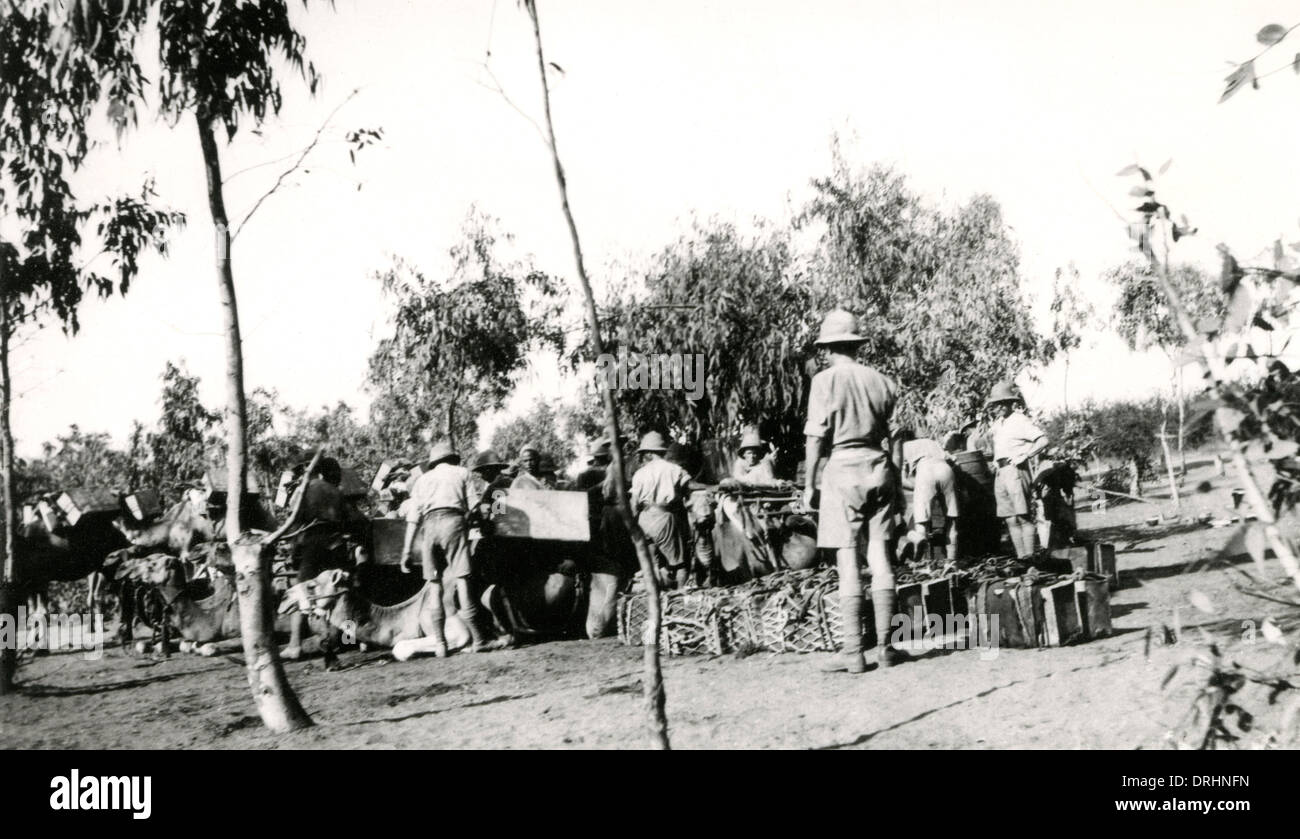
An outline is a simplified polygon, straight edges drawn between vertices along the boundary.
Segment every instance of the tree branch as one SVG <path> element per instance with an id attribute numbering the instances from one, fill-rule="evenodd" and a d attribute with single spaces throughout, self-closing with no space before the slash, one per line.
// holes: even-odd
<path id="1" fill-rule="evenodd" d="M 1261 488 L 1258 479 L 1238 444 L 1216 417 L 1221 436 L 1232 453 L 1232 461 L 1241 478 L 1245 494 L 1263 527 L 1267 541 L 1294 584 L 1300 590 L 1300 563 L 1278 529 L 1276 517 Z M 1167 298 L 1173 313 L 1190 346 L 1199 346 L 1210 373 L 1211 390 L 1216 400 L 1222 401 L 1222 387 L 1228 378 L 1226 365 L 1221 355 L 1211 342 L 1201 337 L 1168 271 L 1168 253 L 1164 262 L 1157 258 L 1152 250 L 1147 249 L 1148 258 Z"/>
<path id="2" fill-rule="evenodd" d="M 311 141 L 301 152 L 293 164 L 279 175 L 276 181 L 255 203 L 230 237 L 232 242 L 236 239 L 244 227 L 264 202 L 281 187 L 287 178 L 300 168 L 306 158 L 318 144 L 323 133 L 337 112 L 359 93 L 359 89 L 353 89 L 350 94 L 330 112 L 315 133 Z"/>
<path id="3" fill-rule="evenodd" d="M 474 83 L 485 89 L 499 94 L 509 106 L 531 124 L 543 141 L 549 148 L 551 142 L 541 125 L 517 105 L 507 94 L 485 59 L 480 65 L 492 79 L 493 85 L 487 85 L 476 79 Z"/>

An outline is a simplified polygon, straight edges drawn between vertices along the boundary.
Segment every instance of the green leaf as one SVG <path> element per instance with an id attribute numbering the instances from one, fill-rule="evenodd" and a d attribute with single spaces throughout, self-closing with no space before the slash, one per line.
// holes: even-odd
<path id="1" fill-rule="evenodd" d="M 1262 28 L 1257 34 L 1257 41 L 1266 46 L 1272 46 L 1282 41 L 1287 33 L 1286 27 L 1278 24 L 1271 24 Z"/>
<path id="2" fill-rule="evenodd" d="M 1130 164 L 1116 173 L 1117 176 L 1122 177 L 1138 174 L 1142 169 L 1136 164 Z"/>
<path id="3" fill-rule="evenodd" d="M 1136 186 L 1130 189 L 1129 194 L 1135 197 L 1145 197 L 1154 195 L 1153 191 L 1144 186 Z"/>
<path id="4" fill-rule="evenodd" d="M 1158 174 L 1161 175 L 1165 174 L 1171 165 L 1172 163 L 1172 159 L 1168 159 L 1158 170 Z"/>

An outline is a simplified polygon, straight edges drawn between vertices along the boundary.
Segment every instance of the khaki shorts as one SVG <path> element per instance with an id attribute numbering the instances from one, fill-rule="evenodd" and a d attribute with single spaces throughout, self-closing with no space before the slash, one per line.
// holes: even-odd
<path id="1" fill-rule="evenodd" d="M 817 543 L 819 548 L 856 548 L 863 525 L 867 525 L 869 539 L 878 541 L 887 538 L 890 519 L 897 511 L 898 479 L 893 465 L 882 451 L 865 448 L 833 450 L 822 473 Z"/>
<path id="2" fill-rule="evenodd" d="M 996 515 L 1001 518 L 1030 515 L 1032 509 L 1031 498 L 1032 477 L 1027 465 L 1018 467 L 1013 465 L 998 468 L 995 480 Z"/>
<path id="3" fill-rule="evenodd" d="M 926 523 L 932 518 L 931 510 L 941 506 L 947 518 L 956 518 L 959 514 L 955 475 L 951 467 L 946 464 L 931 463 L 926 466 L 926 476 L 929 480 L 917 482 L 914 492 L 913 514 L 915 523 Z"/>
<path id="4" fill-rule="evenodd" d="M 638 517 L 638 523 L 648 540 L 652 553 L 657 552 L 669 568 L 677 568 L 685 565 L 689 556 L 689 528 L 687 523 L 685 510 L 673 510 L 658 506 L 651 506 L 641 511 Z"/>
<path id="5" fill-rule="evenodd" d="M 438 581 L 444 576 L 454 579 L 472 576 L 469 547 L 464 515 L 458 511 L 435 509 L 425 514 L 421 522 L 418 541 L 424 579 L 428 581 Z"/>

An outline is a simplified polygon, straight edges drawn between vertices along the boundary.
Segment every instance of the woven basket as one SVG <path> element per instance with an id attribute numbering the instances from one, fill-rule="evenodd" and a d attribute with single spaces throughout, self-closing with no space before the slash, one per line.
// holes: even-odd
<path id="1" fill-rule="evenodd" d="M 817 592 L 802 597 L 794 596 L 786 592 L 780 592 L 768 598 L 761 611 L 762 637 L 762 646 L 766 649 L 777 652 L 797 652 L 802 653 L 835 650 L 835 641 L 830 637 L 823 607 L 823 597 Z"/>
<path id="2" fill-rule="evenodd" d="M 662 597 L 661 647 L 668 655 L 750 652 L 761 649 L 779 652 L 808 652 L 838 649 L 840 620 L 835 594 L 836 578 L 832 570 L 779 572 L 735 587 L 664 593 Z M 619 641 L 628 645 L 642 645 L 648 616 L 646 593 L 637 592 L 621 597 L 617 612 Z"/>

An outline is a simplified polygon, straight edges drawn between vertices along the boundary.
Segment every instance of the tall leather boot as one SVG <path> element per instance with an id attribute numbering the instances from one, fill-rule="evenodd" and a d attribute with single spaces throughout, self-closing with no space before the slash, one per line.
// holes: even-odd
<path id="1" fill-rule="evenodd" d="M 877 636 L 878 662 L 879 668 L 887 668 L 907 660 L 907 656 L 891 646 L 892 623 L 896 608 L 896 590 L 891 588 L 871 591 Z"/>
<path id="2" fill-rule="evenodd" d="M 508 634 L 495 640 L 489 640 L 483 624 L 483 612 L 474 593 L 474 586 L 468 579 L 462 578 L 457 580 L 457 598 L 459 602 L 459 615 L 469 631 L 472 641 L 470 651 L 480 652 L 504 649 L 514 645 L 514 638 Z"/>

